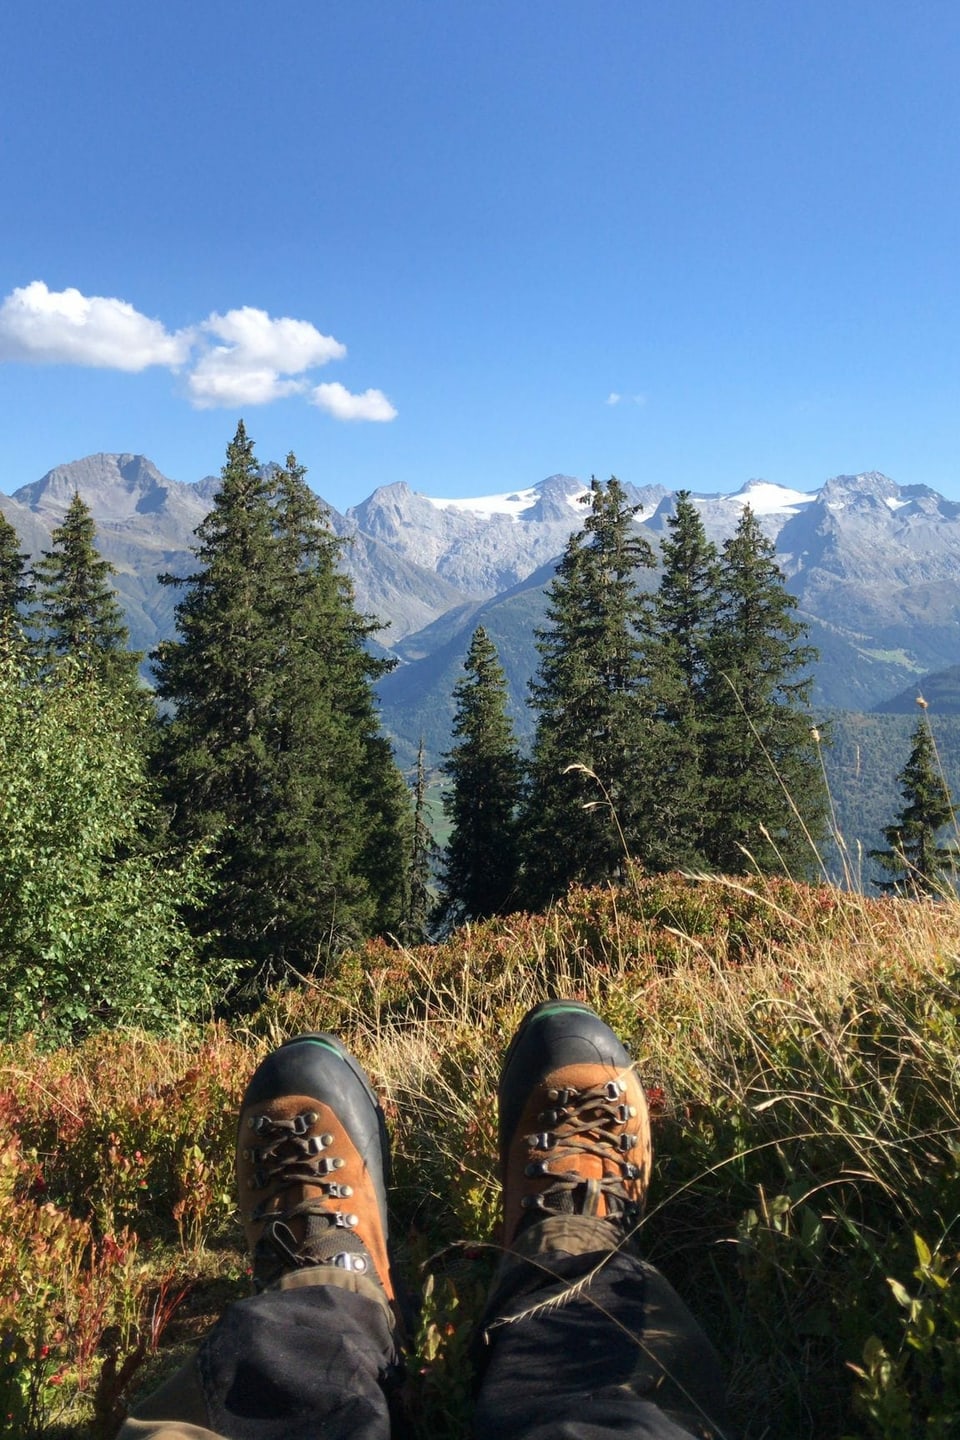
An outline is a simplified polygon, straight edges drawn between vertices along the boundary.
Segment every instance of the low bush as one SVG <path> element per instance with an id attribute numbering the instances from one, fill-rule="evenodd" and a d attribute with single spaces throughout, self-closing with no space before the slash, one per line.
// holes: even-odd
<path id="1" fill-rule="evenodd" d="M 231 977 L 233 966 L 213 959 L 200 966 L 201 949 L 182 918 L 182 908 L 197 904 L 207 885 L 198 853 L 180 854 L 171 845 L 147 775 L 145 753 L 146 709 L 68 661 L 35 673 L 9 656 L 0 656 L 0 951 L 0 1013 L 7 1038 L 29 1033 L 64 1044 L 107 1024 L 131 1024 L 171 1032 L 181 1019 L 209 1013 L 211 994 Z"/>
<path id="2" fill-rule="evenodd" d="M 369 1071 L 386 1107 L 394 1147 L 393 1230 L 412 1289 L 427 1282 L 410 1393 L 415 1432 L 439 1440 L 463 1434 L 469 1390 L 467 1347 L 497 1247 L 496 1086 L 501 1055 L 524 1011 L 547 994 L 570 994 L 592 1003 L 632 1047 L 655 1117 L 656 1169 L 641 1237 L 647 1254 L 680 1290 L 719 1347 L 729 1378 L 735 1430 L 746 1440 L 779 1433 L 801 1440 L 902 1440 L 954 1433 L 957 1413 L 957 1242 L 952 1228 L 960 1208 L 960 1003 L 957 996 L 960 906 L 879 900 L 776 880 L 752 884 L 668 876 L 609 891 L 577 891 L 542 917 L 514 916 L 463 929 L 442 945 L 405 950 L 376 943 L 349 955 L 322 981 L 275 992 L 241 1034 L 213 1025 L 189 1041 L 118 1032 L 92 1037 L 76 1050 L 43 1054 L 25 1039 L 0 1051 L 0 1132 L 3 1289 L 21 1300 L 2 1304 L 0 1386 L 17 1434 L 79 1434 L 108 1421 L 132 1390 L 162 1374 L 245 1283 L 232 1197 L 234 1115 L 246 1076 L 271 1046 L 302 1029 L 336 1029 Z M 161 1293 L 162 1335 L 147 1322 Z"/>

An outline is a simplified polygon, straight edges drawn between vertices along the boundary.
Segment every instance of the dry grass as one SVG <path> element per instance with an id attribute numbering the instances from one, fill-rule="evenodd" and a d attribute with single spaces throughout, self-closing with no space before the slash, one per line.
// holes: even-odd
<path id="1" fill-rule="evenodd" d="M 395 1145 L 394 1228 L 412 1285 L 421 1283 L 420 1263 L 439 1252 L 420 1330 L 419 1425 L 436 1440 L 460 1433 L 466 1400 L 464 1348 L 490 1263 L 487 1248 L 473 1258 L 447 1246 L 464 1239 L 496 1247 L 495 1092 L 501 1054 L 526 1008 L 549 995 L 572 995 L 590 1002 L 630 1044 L 654 1105 L 658 1160 L 643 1237 L 648 1253 L 687 1298 L 719 1346 L 730 1376 L 734 1414 L 745 1440 L 771 1435 L 838 1437 L 868 1423 L 850 1417 L 854 1380 L 849 1369 L 873 1333 L 896 1351 L 901 1314 L 886 1277 L 910 1279 L 915 1229 L 940 1253 L 958 1249 L 952 1227 L 960 1209 L 957 960 L 960 949 L 960 905 L 881 900 L 782 881 L 737 882 L 676 876 L 639 880 L 618 891 L 578 891 L 544 917 L 516 916 L 463 930 L 443 945 L 406 951 L 375 943 L 348 957 L 325 980 L 275 994 L 241 1031 L 214 1026 L 202 1037 L 159 1042 L 138 1035 L 97 1037 L 74 1052 L 43 1056 L 22 1044 L 1 1055 L 0 1142 L 16 1148 L 16 1167 L 0 1206 L 51 1204 L 84 1218 L 98 1235 L 129 1224 L 141 1238 L 140 1308 L 124 1343 L 133 1348 L 161 1276 L 173 1287 L 207 1275 L 158 1341 L 157 1374 L 168 1339 L 182 1340 L 243 1285 L 231 1214 L 232 1113 L 246 1076 L 269 1047 L 304 1029 L 335 1029 L 367 1067 L 384 1101 Z M 50 1378 L 27 1337 L 19 1371 Z M 66 1337 L 56 1357 L 67 1388 L 77 1380 Z M 120 1161 L 104 1186 L 104 1155 L 111 1144 Z M 34 1421 L 39 1433 L 54 1433 L 41 1403 Z M 118 1342 L 107 1325 L 100 1354 Z"/>

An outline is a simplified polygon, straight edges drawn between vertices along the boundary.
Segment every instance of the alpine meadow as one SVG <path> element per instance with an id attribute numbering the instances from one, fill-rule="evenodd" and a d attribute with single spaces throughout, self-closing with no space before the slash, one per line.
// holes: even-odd
<path id="1" fill-rule="evenodd" d="M 695 1307 L 727 1367 L 732 1417 L 741 1436 L 948 1436 L 959 1413 L 960 1284 L 950 1227 L 959 1201 L 957 1087 L 960 912 L 954 889 L 954 812 L 931 718 L 924 712 L 898 776 L 905 807 L 887 817 L 883 891 L 825 882 L 828 849 L 844 855 L 811 696 L 818 657 L 769 539 L 748 503 L 725 540 L 710 540 L 694 496 L 678 492 L 657 544 L 641 529 L 639 507 L 619 480 L 591 481 L 545 593 L 528 696 L 533 725 L 519 738 L 497 643 L 477 624 L 451 688 L 448 749 L 400 774 L 376 692 L 393 665 L 377 620 L 358 609 L 341 539 L 295 458 L 262 466 L 241 422 L 183 570 L 160 577 L 176 598 L 172 630 L 148 660 L 134 650 L 90 509 L 77 491 L 33 564 L 9 521 L 0 527 L 0 700 L 3 1083 L 0 1409 L 11 1437 L 112 1437 L 131 1400 L 169 1374 L 220 1308 L 248 1285 L 232 1193 L 233 1125 L 244 1077 L 279 1040 L 307 1030 L 342 1035 L 383 1095 L 394 1143 L 393 1225 L 413 1287 L 427 1275 L 405 1402 L 414 1436 L 454 1440 L 468 1425 L 471 1338 L 498 1250 L 495 1093 L 500 1050 L 528 1005 L 554 994 L 584 999 L 632 1044 L 653 1117 L 657 1167 L 643 1233 L 645 1251 Z"/>

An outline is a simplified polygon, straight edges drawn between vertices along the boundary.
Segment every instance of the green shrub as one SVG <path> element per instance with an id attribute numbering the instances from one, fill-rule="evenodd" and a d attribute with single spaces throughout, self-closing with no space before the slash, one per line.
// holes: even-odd
<path id="1" fill-rule="evenodd" d="M 900 1310 L 902 1333 L 899 1345 L 888 1347 L 873 1333 L 864 1345 L 862 1366 L 850 1366 L 859 1378 L 857 1409 L 867 1420 L 875 1440 L 952 1440 L 960 1431 L 960 1256 L 955 1249 L 933 1253 L 919 1234 L 914 1236 L 917 1264 L 911 1275 L 918 1285 L 914 1293 L 896 1278 L 888 1278 L 889 1289 Z"/>
<path id="2" fill-rule="evenodd" d="M 212 988 L 227 980 L 226 967 L 198 963 L 198 948 L 180 915 L 203 888 L 197 857 L 181 858 L 159 840 L 165 830 L 144 771 L 144 708 L 62 662 L 53 673 L 29 676 L 11 661 L 1 661 L 0 672 L 0 1015 L 8 1037 L 32 1031 L 52 1040 L 74 1038 L 98 1025 L 125 1023 L 167 1029 L 208 1006 Z"/>

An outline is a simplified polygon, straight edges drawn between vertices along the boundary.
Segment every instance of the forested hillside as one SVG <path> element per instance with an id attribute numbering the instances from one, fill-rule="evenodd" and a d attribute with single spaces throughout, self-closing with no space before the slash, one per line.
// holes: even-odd
<path id="1" fill-rule="evenodd" d="M 824 730 L 823 759 L 838 832 L 844 843 L 842 848 L 830 843 L 825 848 L 831 879 L 863 886 L 869 893 L 872 881 L 881 875 L 867 851 L 882 845 L 882 832 L 903 805 L 896 778 L 906 762 L 910 748 L 910 736 L 919 713 L 914 702 L 911 714 L 840 714 L 828 717 Z M 953 796 L 960 796 L 960 717 L 930 713 L 928 717 L 939 763 Z"/>
<path id="2" fill-rule="evenodd" d="M 156 690 L 146 690 L 90 510 L 75 493 L 42 556 L 30 566 L 11 525 L 1 528 L 6 798 L 7 1029 L 66 1036 L 140 1012 L 155 1025 L 213 1003 L 227 1011 L 249 1007 L 277 977 L 319 975 L 343 948 L 374 935 L 415 941 L 439 924 L 548 903 L 574 883 L 621 883 L 630 862 L 657 871 L 822 875 L 867 888 L 878 873 L 869 857 L 902 807 L 896 780 L 909 751 L 909 722 L 900 716 L 823 716 L 810 705 L 816 656 L 765 531 L 748 506 L 721 547 L 708 538 L 698 504 L 681 492 L 653 547 L 626 490 L 615 479 L 591 484 L 559 565 L 488 606 L 445 617 L 427 644 L 436 682 L 429 691 L 410 686 L 417 664 L 398 665 L 375 646 L 379 626 L 358 610 L 337 539 L 293 455 L 284 466 L 260 466 L 241 423 L 195 532 L 191 562 L 160 581 L 174 599 L 175 634 L 148 659 Z M 475 728 L 494 694 L 503 737 L 499 877 L 488 889 L 495 836 L 465 861 L 492 751 Z M 421 735 L 417 800 L 401 779 L 374 697 L 377 682 Z M 474 697 L 465 690 L 459 648 L 467 624 L 488 648 Z M 933 741 L 955 788 L 958 722 L 933 716 Z M 426 820 L 440 782 L 446 851 L 433 858 Z M 532 629 L 541 661 L 521 710 L 516 697 Z M 152 924 L 136 923 L 138 896 L 150 893 Z M 407 638 L 406 660 L 414 662 L 418 640 Z M 411 782 L 414 756 L 400 751 Z"/>

